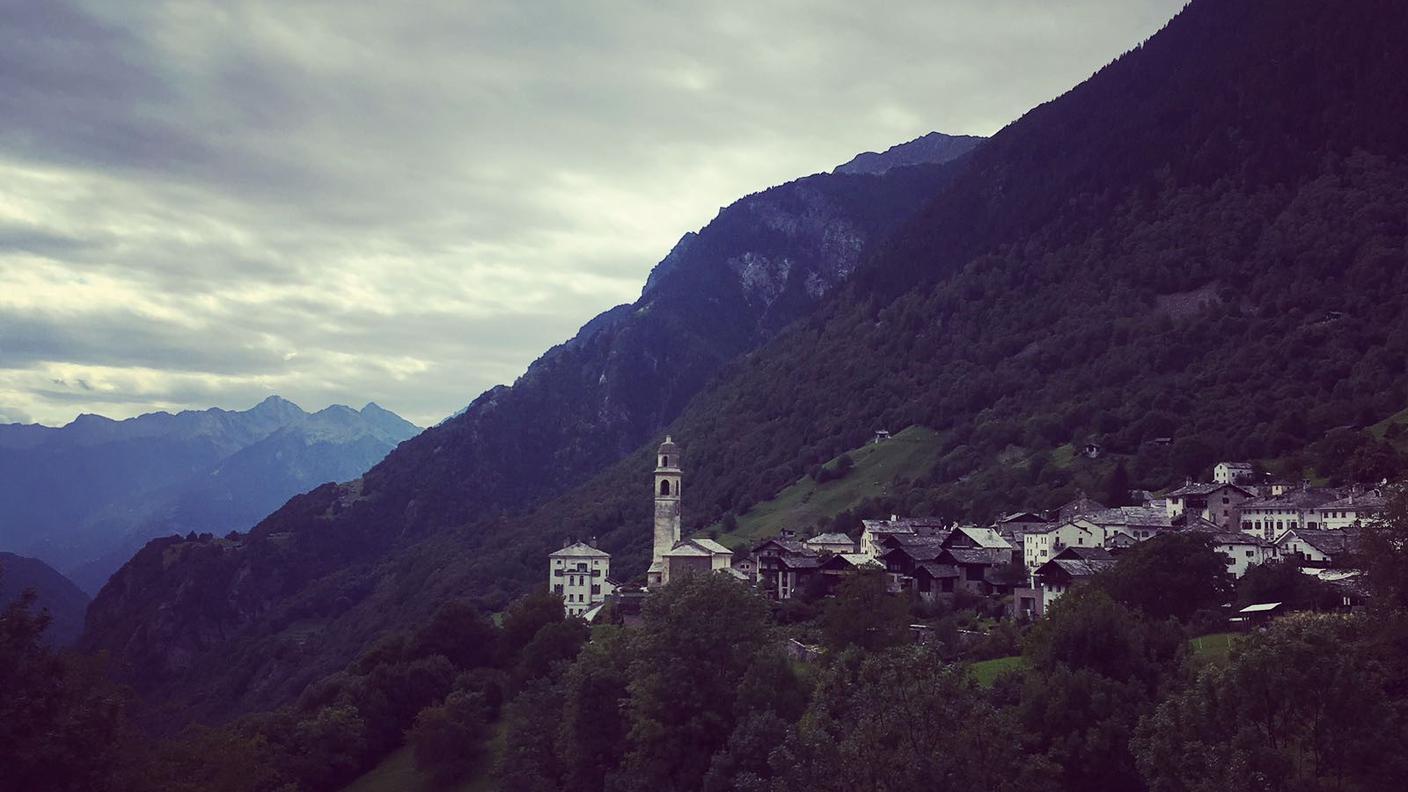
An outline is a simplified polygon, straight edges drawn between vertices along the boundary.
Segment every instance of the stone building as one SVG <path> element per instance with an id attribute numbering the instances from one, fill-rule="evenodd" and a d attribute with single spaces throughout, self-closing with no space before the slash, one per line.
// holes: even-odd
<path id="1" fill-rule="evenodd" d="M 603 603 L 614 587 L 608 578 L 610 571 L 610 555 L 588 543 L 574 542 L 549 555 L 549 589 L 563 597 L 565 611 L 568 616 L 580 616 L 595 606 Z"/>

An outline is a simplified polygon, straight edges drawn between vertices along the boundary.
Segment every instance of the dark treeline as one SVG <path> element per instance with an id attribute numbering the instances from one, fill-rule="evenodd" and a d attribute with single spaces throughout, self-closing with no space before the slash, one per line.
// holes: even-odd
<path id="1" fill-rule="evenodd" d="M 447 788 L 488 767 L 505 792 L 557 790 L 909 790 L 928 787 L 1024 790 L 1390 790 L 1408 771 L 1408 492 L 1397 490 L 1387 519 L 1367 528 L 1363 553 L 1373 597 L 1364 613 L 1331 612 L 1338 598 L 1295 567 L 1268 563 L 1233 584 L 1222 557 L 1199 535 L 1161 536 L 1126 553 L 1112 571 L 1058 600 L 1048 618 L 1022 629 L 1010 623 L 989 633 L 988 644 L 962 651 L 939 630 L 926 646 L 912 644 L 908 623 L 933 614 L 887 592 L 883 574 L 851 577 L 834 597 L 780 609 L 726 576 L 702 575 L 673 584 L 647 601 L 640 626 L 587 625 L 563 617 L 560 599 L 544 593 L 521 598 L 497 625 L 462 603 L 449 603 L 418 629 L 385 637 L 346 670 L 309 687 L 294 705 L 217 729 L 195 728 L 164 742 L 143 739 L 123 719 L 124 692 L 106 681 L 94 660 L 53 654 L 39 639 L 45 622 L 24 598 L 5 610 L 0 647 L 0 731 L 8 758 L 0 789 L 276 792 L 337 790 L 404 743 L 427 778 Z M 1306 609 L 1237 639 L 1226 658 L 1193 653 L 1188 639 L 1225 625 L 1228 603 L 1269 599 Z M 1019 646 L 1022 660 L 989 684 L 980 684 L 966 660 L 1003 654 Z M 827 649 L 819 659 L 803 663 L 786 654 L 788 635 L 814 635 Z M 502 749 L 489 750 L 491 731 L 501 733 Z"/>

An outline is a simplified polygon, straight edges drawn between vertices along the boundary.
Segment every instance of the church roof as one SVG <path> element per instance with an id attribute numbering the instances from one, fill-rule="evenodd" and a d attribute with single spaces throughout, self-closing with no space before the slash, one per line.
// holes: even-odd
<path id="1" fill-rule="evenodd" d="M 711 552 L 699 546 L 695 543 L 687 540 L 676 544 L 672 549 L 662 554 L 664 557 L 709 557 L 713 555 Z"/>
<path id="2" fill-rule="evenodd" d="M 713 554 L 732 554 L 732 550 L 718 542 L 709 538 L 695 538 L 688 541 Z"/>

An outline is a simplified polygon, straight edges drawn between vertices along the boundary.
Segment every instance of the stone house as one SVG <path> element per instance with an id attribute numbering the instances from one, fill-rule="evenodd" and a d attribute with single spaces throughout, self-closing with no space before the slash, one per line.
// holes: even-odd
<path id="1" fill-rule="evenodd" d="M 604 602 L 616 586 L 609 580 L 610 564 L 610 555 L 588 543 L 574 542 L 549 555 L 548 585 L 551 591 L 563 597 L 565 613 L 569 616 L 581 616 L 591 608 Z"/>

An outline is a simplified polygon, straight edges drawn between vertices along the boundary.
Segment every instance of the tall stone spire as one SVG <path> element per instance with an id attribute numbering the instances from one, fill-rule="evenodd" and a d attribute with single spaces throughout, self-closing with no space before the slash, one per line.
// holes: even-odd
<path id="1" fill-rule="evenodd" d="M 659 585 L 665 582 L 664 554 L 672 549 L 681 539 L 681 489 L 682 477 L 679 448 L 668 435 L 657 451 L 657 467 L 654 473 L 654 494 L 655 502 L 652 562 L 647 575 L 648 585 Z"/>

